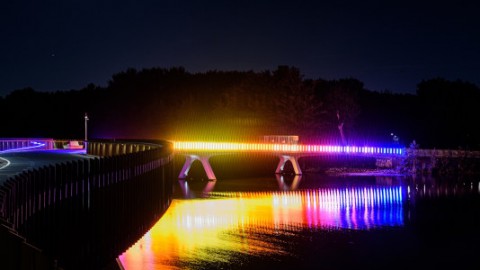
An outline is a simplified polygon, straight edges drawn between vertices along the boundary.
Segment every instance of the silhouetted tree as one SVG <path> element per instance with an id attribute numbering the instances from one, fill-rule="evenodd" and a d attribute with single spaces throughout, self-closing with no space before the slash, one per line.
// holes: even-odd
<path id="1" fill-rule="evenodd" d="M 275 124 L 277 132 L 301 135 L 309 139 L 316 135 L 325 124 L 322 118 L 323 110 L 323 103 L 316 97 L 314 92 L 315 86 L 315 82 L 311 80 L 305 81 L 297 68 L 285 66 L 280 66 L 273 73 L 273 86 L 274 92 L 271 93 L 271 98 L 273 99 L 271 121 Z"/>
<path id="2" fill-rule="evenodd" d="M 325 101 L 327 112 L 328 122 L 335 126 L 338 131 L 342 144 L 347 144 L 347 139 L 346 134 L 353 132 L 355 121 L 360 112 L 360 107 L 358 101 L 358 96 L 363 89 L 363 83 L 354 79 L 341 79 L 343 80 L 323 81 L 319 81 L 319 85 L 317 88 L 318 95 Z"/>
<path id="3" fill-rule="evenodd" d="M 419 116 L 424 124 L 421 133 L 425 134 L 429 142 L 425 142 L 433 146 L 443 145 L 454 148 L 461 147 L 479 147 L 478 140 L 474 139 L 480 136 L 477 125 L 480 108 L 478 105 L 480 101 L 480 89 L 473 84 L 459 80 L 455 81 L 450 81 L 440 78 L 436 78 L 429 80 L 420 82 L 417 87 L 417 92 L 421 112 Z"/>
<path id="4" fill-rule="evenodd" d="M 32 137 L 83 138 L 83 113 L 89 112 L 91 138 L 174 138 L 180 135 L 193 139 L 201 136 L 205 139 L 234 139 L 269 134 L 299 134 L 303 140 L 319 137 L 329 141 L 333 134 L 343 143 L 358 143 L 359 138 L 370 144 L 379 140 L 391 141 L 390 133 L 394 132 L 404 142 L 417 141 L 427 148 L 460 148 L 480 149 L 480 132 L 476 124 L 480 109 L 480 90 L 476 85 L 461 81 L 450 81 L 438 78 L 419 83 L 416 95 L 369 91 L 363 87 L 363 83 L 353 78 L 334 80 L 305 80 L 297 67 L 279 66 L 276 70 L 260 72 L 219 71 L 191 74 L 181 67 L 168 68 L 128 69 L 113 75 L 106 89 L 90 84 L 79 90 L 48 92 L 38 92 L 31 88 L 20 89 L 0 98 L 0 113 L 3 117 L 0 137 Z"/>

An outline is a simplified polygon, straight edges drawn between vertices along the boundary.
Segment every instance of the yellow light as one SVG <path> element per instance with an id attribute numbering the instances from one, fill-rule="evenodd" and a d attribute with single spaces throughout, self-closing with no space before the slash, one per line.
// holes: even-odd
<path id="1" fill-rule="evenodd" d="M 242 143 L 220 142 L 185 142 L 175 141 L 173 144 L 175 151 L 180 152 L 261 152 L 297 153 L 301 154 L 304 153 L 333 153 L 373 155 L 373 154 L 394 155 L 402 155 L 403 152 L 401 148 L 384 148 L 388 151 L 382 152 L 377 148 L 364 146 L 360 147 L 356 146 L 321 145 L 282 144 L 254 143 Z"/>
<path id="2" fill-rule="evenodd" d="M 403 225 L 402 195 L 401 187 L 389 188 L 369 188 L 323 189 L 283 192 L 210 192 L 211 196 L 219 199 L 205 200 L 173 200 L 167 211 L 145 236 L 119 257 L 124 269 L 167 269 L 173 267 L 168 263 L 189 259 L 211 261 L 214 255 L 216 260 L 229 261 L 231 252 L 263 254 L 278 254 L 284 252 L 276 243 L 269 242 L 269 238 L 255 238 L 250 236 L 256 233 L 268 235 L 277 235 L 283 232 L 287 234 L 309 227 L 367 229 L 376 225 L 390 224 Z M 221 251 L 212 255 L 211 250 Z"/>

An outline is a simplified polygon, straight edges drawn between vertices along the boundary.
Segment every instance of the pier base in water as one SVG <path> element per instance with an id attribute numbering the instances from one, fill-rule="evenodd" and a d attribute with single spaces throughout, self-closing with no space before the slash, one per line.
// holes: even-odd
<path id="1" fill-rule="evenodd" d="M 201 162 L 204 169 L 209 180 L 216 180 L 216 178 L 212 168 L 209 162 L 210 155 L 186 155 L 186 160 L 179 175 L 179 179 L 184 179 L 186 178 L 191 167 L 194 161 L 198 160 Z"/>
<path id="2" fill-rule="evenodd" d="M 294 171 L 296 175 L 302 175 L 302 172 L 300 166 L 298 162 L 298 158 L 296 156 L 288 155 L 282 155 L 280 156 L 280 160 L 279 162 L 276 170 L 275 173 L 278 174 L 282 173 L 285 165 L 287 161 L 290 161 L 292 164 Z"/>

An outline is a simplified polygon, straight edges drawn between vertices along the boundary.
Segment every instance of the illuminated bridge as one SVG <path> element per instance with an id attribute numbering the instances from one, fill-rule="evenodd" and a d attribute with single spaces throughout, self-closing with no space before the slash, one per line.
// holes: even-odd
<path id="1" fill-rule="evenodd" d="M 298 158 L 310 156 L 335 155 L 369 157 L 377 158 L 388 157 L 403 157 L 406 153 L 405 148 L 399 147 L 382 147 L 360 146 L 319 145 L 312 145 L 272 143 L 238 143 L 216 142 L 181 142 L 177 141 L 173 142 L 174 152 L 186 156 L 185 162 L 179 175 L 179 179 L 185 179 L 192 165 L 196 160 L 200 161 L 204 169 L 209 180 L 215 180 L 216 178 L 212 168 L 209 162 L 209 158 L 215 155 L 234 153 L 259 153 L 276 155 L 280 158 L 275 173 L 282 173 L 286 162 L 290 161 L 296 175 L 301 175 L 302 172 L 298 162 Z"/>

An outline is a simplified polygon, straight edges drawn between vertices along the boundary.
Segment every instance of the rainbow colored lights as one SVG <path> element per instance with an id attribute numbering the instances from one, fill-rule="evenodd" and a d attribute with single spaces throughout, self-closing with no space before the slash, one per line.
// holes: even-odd
<path id="1" fill-rule="evenodd" d="M 173 142 L 174 150 L 182 152 L 194 151 L 213 152 L 272 152 L 283 153 L 316 154 L 326 153 L 349 154 L 380 155 L 403 155 L 405 152 L 404 148 L 384 147 L 356 146 L 323 145 L 312 145 L 290 144 L 277 144 L 255 143 L 238 143 L 216 142 L 177 142 Z"/>
<path id="2" fill-rule="evenodd" d="M 301 234 L 306 228 L 316 229 L 343 229 L 366 230 L 381 226 L 404 226 L 404 211 L 403 206 L 406 199 L 406 189 L 399 186 L 373 187 L 326 188 L 283 192 L 209 192 L 214 199 L 202 200 L 174 200 L 162 218 L 134 245 L 118 258 L 125 269 L 147 269 L 176 268 L 171 262 L 186 261 L 210 261 L 214 260 L 228 261 L 237 253 L 248 253 L 261 254 L 265 256 L 288 253 L 281 243 L 276 243 L 274 239 L 282 239 L 281 235 L 291 236 L 297 232 Z"/>
<path id="3" fill-rule="evenodd" d="M 403 205 L 406 195 L 404 189 L 400 186 L 393 187 L 330 188 L 323 189 L 305 190 L 282 192 L 275 192 L 270 195 L 260 192 L 242 193 L 225 193 L 213 192 L 212 196 L 247 198 L 267 197 L 272 200 L 275 227 L 281 226 L 285 225 L 291 227 L 293 223 L 299 223 L 308 224 L 308 227 L 331 227 L 355 229 L 368 229 L 377 226 L 399 226 L 403 225 Z"/>

